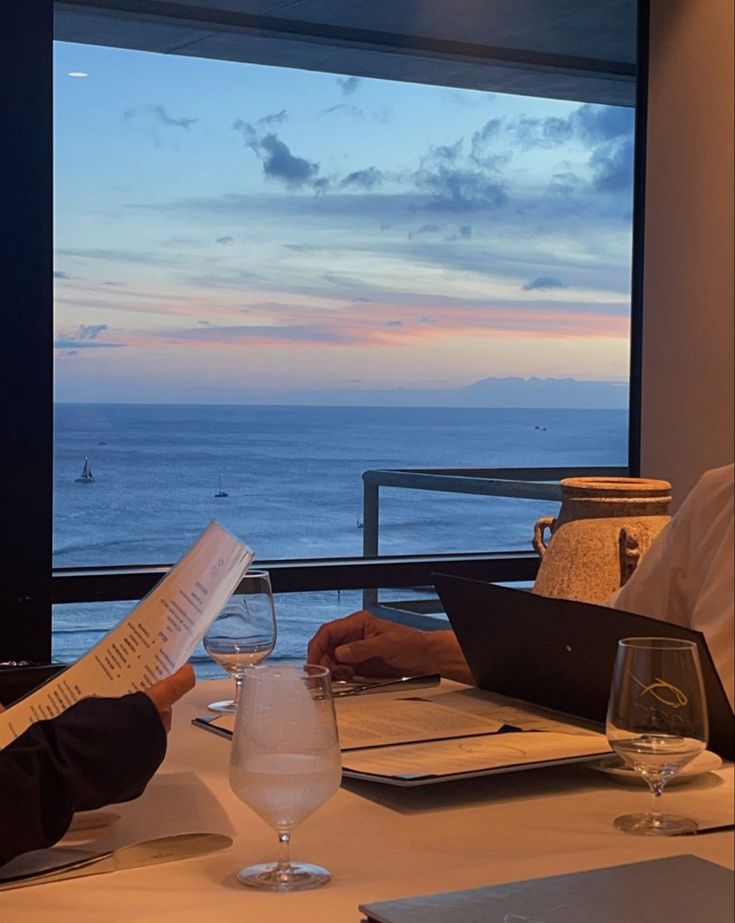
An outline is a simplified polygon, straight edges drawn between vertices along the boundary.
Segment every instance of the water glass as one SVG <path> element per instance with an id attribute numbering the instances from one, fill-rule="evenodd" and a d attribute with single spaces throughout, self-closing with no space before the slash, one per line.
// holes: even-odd
<path id="1" fill-rule="evenodd" d="M 229 779 L 234 793 L 278 833 L 279 855 L 277 861 L 254 865 L 241 870 L 237 876 L 241 883 L 259 889 L 282 892 L 311 889 L 327 883 L 332 875 L 327 869 L 310 863 L 291 861 L 290 842 L 292 830 L 336 793 L 341 780 L 341 760 L 329 671 L 325 667 L 313 665 L 269 664 L 249 669 L 237 713 L 231 753 Z"/>
<path id="2" fill-rule="evenodd" d="M 249 571 L 241 581 L 237 595 L 233 595 L 210 626 L 203 639 L 203 645 L 209 656 L 235 678 L 235 694 L 234 699 L 210 703 L 208 709 L 221 712 L 234 712 L 237 708 L 246 669 L 261 662 L 270 655 L 275 646 L 277 635 L 274 601 L 269 575 L 263 571 Z"/>
<path id="3" fill-rule="evenodd" d="M 668 638 L 644 637 L 623 639 L 618 645 L 607 715 L 606 734 L 613 750 L 646 781 L 653 796 L 650 812 L 620 816 L 614 821 L 616 828 L 630 833 L 648 835 L 675 835 L 697 830 L 696 822 L 689 818 L 661 813 L 660 802 L 664 786 L 687 764 L 705 749 L 708 737 L 707 710 L 698 650 L 694 642 Z"/>

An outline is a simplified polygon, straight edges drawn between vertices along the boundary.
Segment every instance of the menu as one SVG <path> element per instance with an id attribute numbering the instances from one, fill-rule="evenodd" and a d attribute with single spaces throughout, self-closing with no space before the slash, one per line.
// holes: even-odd
<path id="1" fill-rule="evenodd" d="M 591 759 L 610 754 L 610 747 L 605 735 L 581 720 L 573 721 L 567 716 L 486 691 L 467 688 L 456 690 L 443 683 L 441 687 L 422 691 L 421 695 L 393 692 L 338 698 L 335 702 L 344 777 L 396 785 L 421 785 L 453 779 Z M 230 738 L 234 728 L 234 715 L 194 718 L 194 725 Z"/>
<path id="2" fill-rule="evenodd" d="M 253 551 L 213 520 L 196 542 L 129 614 L 78 661 L 14 704 L 0 714 L 0 748 L 8 745 L 36 721 L 53 718 L 81 699 L 92 696 L 116 696 L 145 689 L 174 672 L 185 663 L 246 572 L 253 558 Z"/>

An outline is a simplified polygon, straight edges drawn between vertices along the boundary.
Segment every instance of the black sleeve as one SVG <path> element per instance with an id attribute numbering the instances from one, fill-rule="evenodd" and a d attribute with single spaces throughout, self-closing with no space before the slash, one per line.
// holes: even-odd
<path id="1" fill-rule="evenodd" d="M 134 693 L 118 698 L 91 698 L 82 700 L 54 719 L 36 723 L 0 752 L 0 864 L 24 852 L 52 845 L 67 831 L 74 811 L 95 809 L 108 804 L 130 800 L 139 796 L 163 759 L 166 749 L 166 734 L 155 706 L 145 693 Z"/>

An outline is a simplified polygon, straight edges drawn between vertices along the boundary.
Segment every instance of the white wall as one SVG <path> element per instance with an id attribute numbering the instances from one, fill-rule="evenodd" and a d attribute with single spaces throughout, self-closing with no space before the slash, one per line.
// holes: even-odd
<path id="1" fill-rule="evenodd" d="M 733 453 L 733 0 L 651 0 L 651 24 L 644 283 L 642 410 L 642 475 L 666 477 L 674 485 L 674 501 L 677 506 L 703 470 L 732 461 Z"/>

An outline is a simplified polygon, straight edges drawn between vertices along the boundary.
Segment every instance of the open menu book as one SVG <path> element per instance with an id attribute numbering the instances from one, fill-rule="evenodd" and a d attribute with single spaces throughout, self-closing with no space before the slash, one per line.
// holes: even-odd
<path id="1" fill-rule="evenodd" d="M 213 521 L 194 544 L 134 609 L 83 657 L 40 687 L 0 713 L 0 748 L 8 745 L 36 721 L 53 718 L 81 699 L 92 696 L 117 696 L 143 690 L 174 672 L 187 662 L 195 647 L 237 586 L 253 559 L 253 552 L 229 532 Z"/>
<path id="2" fill-rule="evenodd" d="M 585 723 L 492 693 L 445 683 L 437 689 L 374 694 L 366 697 L 356 696 L 335 701 L 344 775 L 349 777 L 403 786 L 421 785 L 467 777 L 590 759 L 611 752 L 605 736 Z M 194 719 L 195 725 L 230 737 L 235 723 L 232 714 Z"/>

